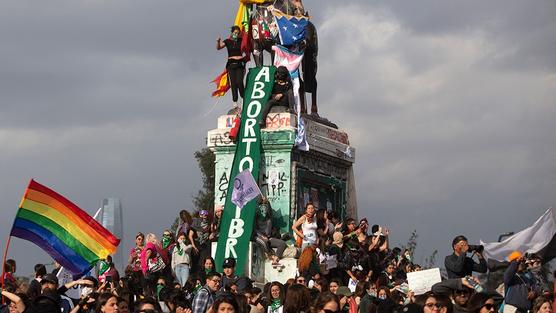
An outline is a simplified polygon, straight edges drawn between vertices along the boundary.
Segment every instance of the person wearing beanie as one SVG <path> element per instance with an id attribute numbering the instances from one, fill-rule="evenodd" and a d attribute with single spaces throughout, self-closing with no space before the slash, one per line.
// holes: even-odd
<path id="1" fill-rule="evenodd" d="M 513 252 L 509 255 L 508 260 L 510 263 L 504 274 L 505 302 L 504 309 L 504 313 L 526 312 L 532 308 L 532 300 L 539 295 L 541 291 L 533 275 L 525 269 L 527 269 L 525 257 L 520 252 Z"/>

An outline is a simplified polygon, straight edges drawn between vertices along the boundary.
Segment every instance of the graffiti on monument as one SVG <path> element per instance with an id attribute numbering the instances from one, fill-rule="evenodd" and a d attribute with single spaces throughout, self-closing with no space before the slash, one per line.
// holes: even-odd
<path id="1" fill-rule="evenodd" d="M 288 114 L 283 114 L 277 113 L 279 114 L 272 115 L 268 115 L 266 119 L 266 127 L 267 129 L 272 128 L 276 128 L 290 126 L 291 124 L 291 116 L 288 112 Z"/>
<path id="2" fill-rule="evenodd" d="M 217 147 L 218 146 L 229 145 L 233 144 L 233 142 L 229 137 L 229 131 L 225 131 L 227 132 L 219 133 L 215 133 L 209 134 L 208 141 L 209 145 Z"/>
<path id="3" fill-rule="evenodd" d="M 289 154 L 288 150 L 283 152 L 266 152 L 263 156 L 262 163 L 264 167 L 261 171 L 260 176 L 260 187 L 263 194 L 266 195 L 273 209 L 273 219 L 276 219 L 276 226 L 279 227 L 287 226 L 290 206 L 290 165 Z"/>
<path id="4" fill-rule="evenodd" d="M 228 177 L 228 173 L 224 171 L 221 175 L 218 181 L 217 191 L 217 195 L 215 197 L 219 203 L 225 201 L 227 193 L 229 179 Z"/>

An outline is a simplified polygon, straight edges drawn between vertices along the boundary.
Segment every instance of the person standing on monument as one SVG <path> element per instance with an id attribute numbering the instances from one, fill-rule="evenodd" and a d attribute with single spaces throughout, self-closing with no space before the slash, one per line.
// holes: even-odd
<path id="1" fill-rule="evenodd" d="M 298 238 L 302 238 L 301 247 L 302 250 L 311 245 L 317 245 L 317 224 L 315 214 L 315 209 L 312 202 L 307 202 L 305 209 L 305 213 L 292 225 L 292 230 L 297 234 Z"/>
<path id="2" fill-rule="evenodd" d="M 239 26 L 231 26 L 231 36 L 223 41 L 220 37 L 217 40 L 216 49 L 220 50 L 227 47 L 228 57 L 226 67 L 228 74 L 229 81 L 232 91 L 233 109 L 238 109 L 238 92 L 243 100 L 245 90 L 243 81 L 245 73 L 245 63 L 243 54 L 241 50 L 241 45 L 242 39 L 240 36 L 241 31 Z"/>

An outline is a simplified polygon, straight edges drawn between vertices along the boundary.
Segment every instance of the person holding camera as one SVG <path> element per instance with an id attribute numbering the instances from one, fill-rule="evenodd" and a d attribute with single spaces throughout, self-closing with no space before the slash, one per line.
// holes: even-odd
<path id="1" fill-rule="evenodd" d="M 516 250 L 509 255 L 508 260 L 510 263 L 504 274 L 505 302 L 504 309 L 504 313 L 524 313 L 531 309 L 533 300 L 540 294 L 540 289 L 534 276 L 527 270 L 526 257 Z"/>
<path id="2" fill-rule="evenodd" d="M 453 239 L 452 243 L 453 253 L 445 258 L 445 267 L 447 272 L 448 278 L 461 278 L 467 276 L 471 276 L 472 272 L 487 273 L 487 264 L 483 254 L 484 247 L 480 245 L 469 245 L 466 236 L 460 235 Z M 478 263 L 472 258 L 476 255 L 478 258 Z M 471 258 L 467 256 L 467 252 L 472 252 Z"/>

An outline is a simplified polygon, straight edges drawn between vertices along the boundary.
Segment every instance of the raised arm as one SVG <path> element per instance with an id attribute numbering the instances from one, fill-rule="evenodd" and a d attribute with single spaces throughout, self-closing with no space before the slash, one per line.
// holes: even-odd
<path id="1" fill-rule="evenodd" d="M 3 290 L 2 289 L 1 295 L 9 299 L 11 302 L 16 304 L 16 308 L 19 313 L 23 313 L 25 311 L 26 307 L 24 303 L 20 297 L 13 293 Z"/>
<path id="2" fill-rule="evenodd" d="M 222 49 L 226 46 L 223 40 L 219 37 L 217 40 L 216 47 L 217 50 L 221 50 Z"/>

